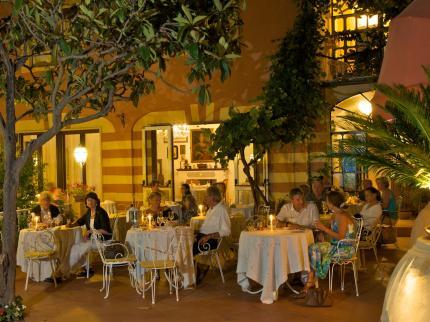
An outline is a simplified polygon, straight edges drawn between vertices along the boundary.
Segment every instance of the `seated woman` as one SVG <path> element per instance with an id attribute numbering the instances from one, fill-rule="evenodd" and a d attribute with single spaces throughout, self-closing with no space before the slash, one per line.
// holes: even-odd
<path id="1" fill-rule="evenodd" d="M 182 211 L 183 224 L 189 225 L 191 218 L 198 215 L 198 209 L 195 198 L 190 194 L 188 194 L 183 198 Z"/>
<path id="2" fill-rule="evenodd" d="M 31 213 L 34 213 L 35 215 L 40 217 L 39 223 L 40 222 L 44 222 L 42 223 L 48 224 L 48 221 L 54 220 L 60 223 L 62 222 L 62 218 L 60 214 L 59 208 L 52 204 L 51 201 L 52 201 L 50 193 L 46 191 L 42 191 L 44 192 L 41 192 L 38 199 L 39 203 L 39 205 L 38 205 L 31 210 Z"/>
<path id="3" fill-rule="evenodd" d="M 382 214 L 381 197 L 379 191 L 373 187 L 369 187 L 364 190 L 365 199 L 366 203 L 365 204 L 360 212 L 360 214 L 363 219 L 363 231 L 361 235 L 366 236 L 372 231 L 376 224 L 380 219 Z"/>
<path id="4" fill-rule="evenodd" d="M 325 233 L 332 238 L 330 242 L 318 242 L 309 246 L 309 251 L 311 270 L 307 283 L 303 291 L 306 292 L 309 288 L 314 286 L 315 274 L 320 280 L 325 278 L 330 267 L 331 258 L 339 254 L 342 256 L 349 257 L 353 255 L 355 251 L 354 246 L 346 243 L 338 246 L 338 241 L 342 239 L 349 239 L 354 238 L 355 234 L 354 226 L 354 222 L 349 213 L 342 209 L 341 206 L 344 202 L 344 197 L 340 192 L 332 191 L 328 193 L 326 201 L 328 207 L 333 213 L 333 217 L 330 228 L 326 227 L 319 221 L 315 221 L 315 227 Z"/>
<path id="5" fill-rule="evenodd" d="M 105 240 L 110 240 L 112 237 L 112 232 L 109 217 L 106 211 L 100 207 L 100 200 L 95 192 L 89 192 L 85 198 L 85 204 L 88 209 L 86 213 L 74 222 L 68 225 L 68 227 L 85 226 L 86 228 L 86 232 L 84 237 L 85 241 L 74 245 L 71 250 L 70 259 L 70 264 L 72 269 L 83 264 L 86 258 L 86 255 L 90 249 L 95 249 L 95 245 L 92 245 L 91 241 L 89 241 L 92 232 L 95 230 L 102 234 Z M 86 272 L 82 272 L 78 275 L 86 276 Z"/>
<path id="6" fill-rule="evenodd" d="M 148 199 L 149 207 L 144 212 L 145 215 L 152 215 L 154 222 L 158 223 L 157 222 L 157 218 L 160 217 L 168 217 L 170 212 L 172 211 L 169 207 L 161 206 L 161 202 L 162 196 L 159 192 L 153 192 L 149 195 Z M 175 213 L 175 219 L 178 219 L 176 218 L 176 214 Z"/>
<path id="7" fill-rule="evenodd" d="M 181 186 L 181 192 L 182 200 L 182 204 L 184 204 L 184 200 L 187 195 L 192 195 L 190 185 L 187 183 L 183 183 Z"/>

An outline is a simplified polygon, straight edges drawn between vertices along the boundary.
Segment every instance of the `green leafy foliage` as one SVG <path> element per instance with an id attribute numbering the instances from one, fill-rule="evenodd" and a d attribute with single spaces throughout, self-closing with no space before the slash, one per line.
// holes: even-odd
<path id="1" fill-rule="evenodd" d="M 38 172 L 37 166 L 33 160 L 34 159 L 30 159 L 23 168 L 19 178 L 19 185 L 17 199 L 17 208 L 24 209 L 29 208 L 32 202 L 36 199 L 37 189 L 36 185 Z M 0 182 L 4 182 L 5 174 L 4 159 L 4 155 L 3 148 L 0 148 Z M 4 187 L 0 186 L 0 211 L 3 211 L 3 188 Z"/>
<path id="2" fill-rule="evenodd" d="M 254 144 L 254 159 L 249 162 L 241 158 L 245 171 L 250 166 L 254 166 L 272 145 L 279 142 L 286 143 L 302 140 L 312 135 L 317 121 L 325 112 L 325 105 L 322 89 L 320 65 L 317 56 L 325 36 L 321 32 L 324 23 L 323 16 L 327 9 L 327 1 L 300 1 L 299 6 L 299 13 L 293 27 L 280 42 L 278 52 L 271 57 L 270 78 L 264 87 L 262 95 L 259 97 L 258 106 L 245 113 L 240 113 L 234 109 L 230 109 L 230 118 L 219 126 L 212 138 L 213 145 L 212 149 L 215 153 L 215 159 L 224 164 L 242 153 L 247 146 Z M 258 194 L 262 196 L 257 185 L 252 188 L 258 191 L 253 197 L 256 205 L 260 202 L 254 197 Z M 250 183 L 253 179 L 248 176 Z"/>
<path id="3" fill-rule="evenodd" d="M 0 307 L 0 322 L 6 322 L 19 321 L 24 319 L 24 318 L 26 307 L 23 303 L 23 299 L 19 296 L 17 296 L 14 301 L 9 304 L 5 305 L 4 307 Z"/>
<path id="4" fill-rule="evenodd" d="M 116 100 L 131 99 L 136 106 L 140 96 L 154 92 L 154 75 L 159 76 L 165 71 L 167 61 L 185 53 L 189 71 L 188 80 L 198 89 L 200 104 L 208 103 L 210 94 L 199 94 L 206 82 L 216 70 L 220 70 L 222 81 L 230 75 L 230 66 L 235 58 L 240 57 L 241 47 L 240 37 L 242 22 L 240 15 L 243 0 L 205 2 L 169 0 L 157 1 L 130 1 L 116 0 L 94 1 L 15 1 L 12 17 L 3 18 L 0 27 L 2 43 L 12 61 L 16 63 L 17 73 L 30 76 L 19 76 L 16 83 L 16 97 L 30 106 L 35 117 L 44 117 L 56 107 L 63 109 L 65 120 L 76 119 L 87 106 L 97 111 L 107 111 Z M 46 66 L 42 74 L 34 67 L 34 62 L 42 57 Z M 5 79 L 0 76 L 0 97 L 5 95 Z"/>
<path id="5" fill-rule="evenodd" d="M 356 130 L 366 133 L 366 137 L 355 137 L 337 142 L 330 156 L 335 157 L 354 159 L 360 164 L 379 174 L 387 176 L 399 183 L 416 186 L 422 188 L 430 188 L 430 85 L 422 85 L 419 90 L 408 89 L 401 85 L 395 86 L 377 85 L 378 90 L 386 96 L 390 101 L 381 109 L 393 116 L 391 120 L 385 120 L 381 116 L 367 117 L 352 113 L 343 117 L 343 127 L 348 130 Z M 430 71 L 426 70 L 427 76 L 430 82 Z"/>

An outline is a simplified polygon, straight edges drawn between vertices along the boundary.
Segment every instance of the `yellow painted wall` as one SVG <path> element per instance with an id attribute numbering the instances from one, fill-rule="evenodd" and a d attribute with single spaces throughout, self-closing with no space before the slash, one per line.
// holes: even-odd
<path id="1" fill-rule="evenodd" d="M 73 127 L 73 129 L 99 129 L 101 134 L 101 147 L 103 183 L 103 198 L 116 201 L 121 205 L 128 205 L 133 199 L 141 201 L 142 163 L 142 128 L 147 125 L 185 123 L 216 122 L 227 118 L 229 106 L 240 106 L 242 111 L 251 108 L 251 101 L 261 93 L 261 89 L 268 77 L 268 56 L 274 53 L 277 47 L 275 40 L 282 38 L 294 22 L 296 11 L 294 0 L 271 0 L 265 1 L 249 0 L 244 14 L 243 38 L 244 46 L 242 56 L 233 66 L 232 77 L 223 83 L 219 82 L 219 75 L 215 75 L 211 82 L 212 104 L 202 107 L 197 104 L 197 96 L 189 91 L 185 94 L 174 90 L 163 82 L 156 81 L 156 92 L 140 99 L 138 109 L 126 102 L 116 103 L 115 111 L 102 120 Z M 287 192 L 292 185 L 303 183 L 307 180 L 307 164 L 308 154 L 307 149 L 289 146 L 270 153 L 269 160 L 271 169 L 272 195 L 277 198 Z M 189 89 L 186 79 L 186 68 L 182 59 L 172 59 L 167 64 L 167 72 L 163 77 L 167 82 L 184 89 Z M 41 131 L 49 126 L 49 120 L 37 123 L 30 120 L 23 120 L 17 125 L 20 132 Z M 318 139 L 310 143 L 314 152 L 319 152 L 326 142 L 327 132 L 321 131 L 323 139 Z M 125 115 L 125 125 L 121 123 L 120 115 Z"/>

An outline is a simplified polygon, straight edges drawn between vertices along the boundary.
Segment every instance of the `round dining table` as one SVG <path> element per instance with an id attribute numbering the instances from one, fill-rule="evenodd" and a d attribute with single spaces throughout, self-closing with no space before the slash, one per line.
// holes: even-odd
<path id="1" fill-rule="evenodd" d="M 56 255 L 59 261 L 59 265 L 57 268 L 57 274 L 67 278 L 70 274 L 71 270 L 69 258 L 70 258 L 70 253 L 72 246 L 83 241 L 83 236 L 81 227 L 66 228 L 65 225 L 53 228 L 49 228 L 53 233 L 57 241 L 57 246 Z M 17 266 L 20 266 L 23 272 L 27 272 L 28 268 L 28 264 L 24 256 L 26 245 L 23 243 L 34 243 L 38 234 L 42 234 L 44 231 L 37 231 L 33 229 L 22 229 L 19 234 L 19 237 L 17 251 Z M 52 269 L 49 261 L 42 261 L 40 264 L 40 272 L 39 270 L 39 266 L 37 262 L 33 262 L 32 270 L 33 274 L 32 279 L 35 281 L 42 281 L 52 276 Z"/>
<path id="2" fill-rule="evenodd" d="M 134 252 L 138 262 L 145 260 L 159 260 L 166 259 L 166 256 L 158 252 L 145 251 L 145 248 L 152 248 L 167 253 L 171 241 L 178 244 L 181 234 L 183 238 L 181 248 L 179 252 L 179 257 L 177 263 L 179 272 L 183 278 L 183 287 L 186 288 L 194 284 L 196 280 L 193 257 L 193 250 L 194 236 L 193 231 L 190 227 L 184 226 L 178 226 L 174 227 L 167 227 L 146 229 L 132 228 L 127 231 L 126 242 Z M 136 270 L 136 274 L 140 281 L 140 279 L 142 272 L 140 265 L 137 265 Z M 150 258 L 151 254 L 155 254 L 158 258 Z M 173 248 L 177 248 L 175 244 Z"/>
<path id="3" fill-rule="evenodd" d="M 256 231 L 242 231 L 239 242 L 238 261 L 236 272 L 237 274 L 237 281 L 244 292 L 251 292 L 249 279 L 259 283 L 262 287 L 257 293 L 261 292 L 260 302 L 267 304 L 271 304 L 277 300 L 277 291 L 280 286 L 288 280 L 288 274 L 310 270 L 310 265 L 308 253 L 308 246 L 314 242 L 312 230 L 306 229 L 279 229 Z"/>

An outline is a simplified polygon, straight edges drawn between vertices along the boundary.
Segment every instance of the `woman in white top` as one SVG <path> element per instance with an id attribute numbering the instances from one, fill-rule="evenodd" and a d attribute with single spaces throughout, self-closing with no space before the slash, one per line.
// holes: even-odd
<path id="1" fill-rule="evenodd" d="M 379 220 L 382 214 L 381 198 L 380 194 L 378 190 L 372 187 L 369 187 L 364 190 L 365 198 L 366 203 L 365 204 L 360 212 L 363 219 L 363 228 L 369 232 L 372 231 L 376 224 Z"/>

